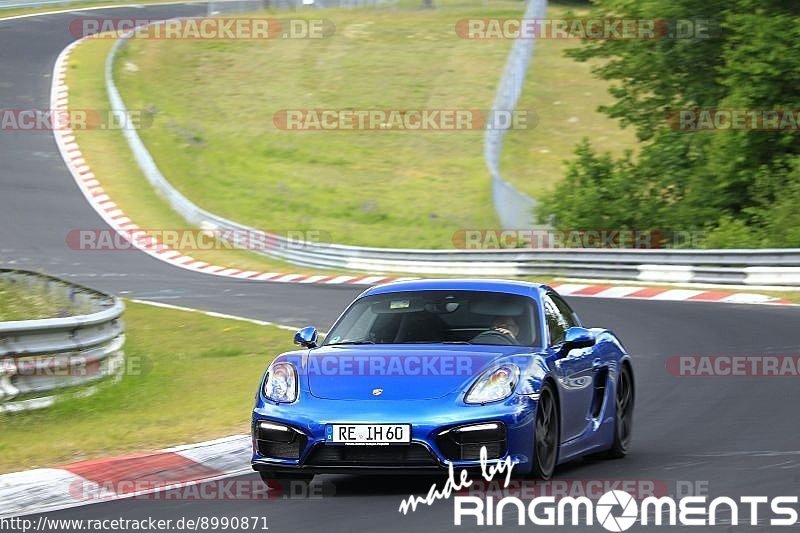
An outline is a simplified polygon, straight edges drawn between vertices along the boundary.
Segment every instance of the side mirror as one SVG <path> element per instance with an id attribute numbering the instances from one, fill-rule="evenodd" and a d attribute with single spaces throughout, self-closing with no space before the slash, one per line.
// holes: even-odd
<path id="1" fill-rule="evenodd" d="M 316 328 L 312 326 L 307 326 L 296 333 L 294 337 L 294 344 L 300 346 L 307 348 L 313 348 L 317 347 L 318 334 Z"/>
<path id="2" fill-rule="evenodd" d="M 588 329 L 580 327 L 571 327 L 566 331 L 564 340 L 561 351 L 563 356 L 567 354 L 572 350 L 575 349 L 587 348 L 595 345 L 596 341 L 595 335 Z"/>

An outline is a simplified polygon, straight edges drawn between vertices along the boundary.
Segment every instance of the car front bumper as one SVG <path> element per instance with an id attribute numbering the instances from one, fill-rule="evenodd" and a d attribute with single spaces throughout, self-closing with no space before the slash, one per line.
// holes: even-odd
<path id="1" fill-rule="evenodd" d="M 454 446 L 452 437 L 454 428 L 493 424 L 500 428 L 495 433 L 503 433 L 503 443 L 493 442 L 486 447 L 491 450 L 489 463 L 509 458 L 515 463 L 514 472 L 525 473 L 530 472 L 536 400 L 528 396 L 514 395 L 504 401 L 483 405 L 465 405 L 456 394 L 433 400 L 384 400 L 360 401 L 320 399 L 301 392 L 299 400 L 291 404 L 275 404 L 261 400 L 254 410 L 252 419 L 253 469 L 274 474 L 297 473 L 429 473 L 445 470 L 452 464 L 455 468 L 480 469 L 475 443 Z M 326 426 L 330 424 L 411 424 L 411 444 L 355 446 L 325 443 Z M 290 442 L 276 443 L 263 440 L 259 427 L 263 421 L 270 427 L 288 426 L 293 434 Z"/>

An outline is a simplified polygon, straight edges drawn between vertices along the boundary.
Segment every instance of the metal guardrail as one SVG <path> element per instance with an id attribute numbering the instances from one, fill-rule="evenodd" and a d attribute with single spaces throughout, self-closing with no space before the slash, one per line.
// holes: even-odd
<path id="1" fill-rule="evenodd" d="M 0 322 L 0 412 L 14 412 L 50 406 L 55 400 L 53 392 L 74 387 L 85 387 L 100 380 L 118 375 L 124 364 L 123 344 L 125 339 L 124 328 L 121 318 L 125 305 L 117 298 L 43 274 L 19 270 L 0 270 L 0 282 L 18 284 L 26 290 L 54 296 L 61 300 L 70 302 L 70 311 L 77 314 L 56 318 Z M 81 388 L 81 394 L 89 394 L 93 389 Z"/>
<path id="2" fill-rule="evenodd" d="M 486 128 L 484 136 L 484 158 L 491 177 L 493 207 L 503 228 L 531 228 L 535 223 L 534 211 L 536 206 L 536 201 L 518 190 L 510 183 L 502 178 L 500 170 L 500 162 L 506 129 Z M 529 64 L 536 43 L 535 39 L 518 38 L 513 43 L 498 85 L 494 103 L 492 107 L 493 112 L 515 110 L 524 86 Z M 524 19 L 544 19 L 546 12 L 547 0 L 528 0 Z"/>
<path id="3" fill-rule="evenodd" d="M 402 273 L 437 275 L 481 275 L 496 276 L 553 275 L 573 277 L 630 281 L 800 286 L 800 249 L 742 250 L 635 249 L 437 250 L 375 248 L 323 243 L 304 243 L 300 245 L 289 239 L 261 231 L 227 219 L 200 208 L 172 186 L 160 170 L 134 128 L 123 128 L 123 132 L 140 168 L 149 182 L 189 224 L 205 229 L 245 234 L 250 243 L 256 237 L 265 244 L 256 252 L 300 266 L 381 274 Z M 113 78 L 113 66 L 117 54 L 126 41 L 125 37 L 115 43 L 106 60 L 106 85 L 111 106 L 122 124 L 133 124 Z"/>

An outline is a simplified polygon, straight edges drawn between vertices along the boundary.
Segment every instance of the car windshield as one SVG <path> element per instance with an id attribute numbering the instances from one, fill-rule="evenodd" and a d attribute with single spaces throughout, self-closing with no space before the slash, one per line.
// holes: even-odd
<path id="1" fill-rule="evenodd" d="M 486 291 L 450 291 L 430 290 L 398 292 L 368 296 L 354 302 L 327 336 L 324 345 L 444 343 L 486 345 L 514 345 L 535 346 L 538 341 L 539 321 L 534 299 L 524 296 Z"/>

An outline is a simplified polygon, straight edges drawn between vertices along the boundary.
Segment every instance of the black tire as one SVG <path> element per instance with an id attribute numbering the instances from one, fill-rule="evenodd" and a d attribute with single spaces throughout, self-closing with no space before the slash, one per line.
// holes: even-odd
<path id="1" fill-rule="evenodd" d="M 617 459 L 625 457 L 629 451 L 632 435 L 633 415 L 635 399 L 635 391 L 632 374 L 627 365 L 622 365 L 619 376 L 615 392 L 615 402 L 616 406 L 615 413 L 614 442 L 607 454 L 607 458 Z"/>
<path id="2" fill-rule="evenodd" d="M 541 389 L 536 411 L 536 417 L 534 423 L 533 461 L 532 475 L 543 480 L 549 480 L 552 476 L 557 463 L 560 445 L 560 428 L 559 411 L 556 394 L 551 384 L 547 381 Z"/>

